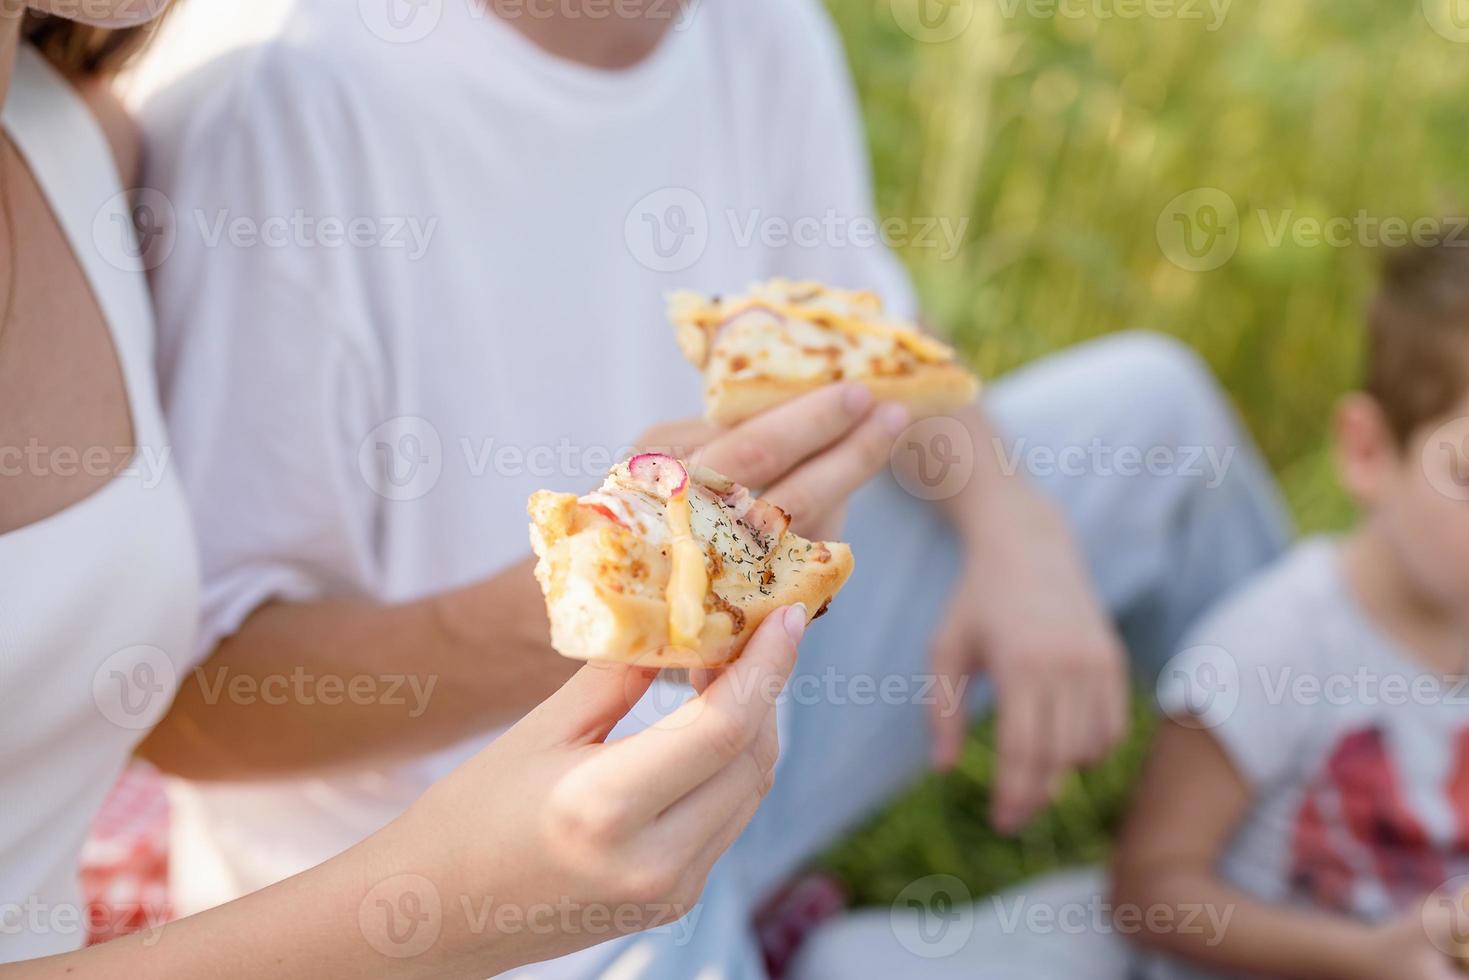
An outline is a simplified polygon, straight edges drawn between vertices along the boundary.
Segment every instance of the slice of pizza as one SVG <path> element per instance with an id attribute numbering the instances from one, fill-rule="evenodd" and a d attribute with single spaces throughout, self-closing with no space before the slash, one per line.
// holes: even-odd
<path id="1" fill-rule="evenodd" d="M 660 453 L 644 453 L 614 467 L 601 488 L 584 496 L 540 490 L 530 497 L 531 543 L 539 560 L 534 571 L 547 601 L 553 647 L 567 657 L 675 668 L 720 666 L 736 660 L 750 635 L 771 611 L 791 603 L 803 602 L 812 618 L 823 613 L 854 567 L 850 548 L 842 543 L 809 541 L 790 531 L 787 513 L 719 474 Z"/>
<path id="2" fill-rule="evenodd" d="M 907 324 L 885 318 L 876 293 L 829 288 L 818 283 L 772 279 L 739 296 L 709 297 L 683 290 L 670 295 L 668 309 L 681 348 L 688 360 L 703 371 L 707 417 L 720 425 L 730 425 L 822 385 L 843 379 L 863 382 L 878 399 L 905 403 L 916 419 L 951 411 L 973 400 L 979 389 L 978 379 L 957 361 L 954 349 Z"/>

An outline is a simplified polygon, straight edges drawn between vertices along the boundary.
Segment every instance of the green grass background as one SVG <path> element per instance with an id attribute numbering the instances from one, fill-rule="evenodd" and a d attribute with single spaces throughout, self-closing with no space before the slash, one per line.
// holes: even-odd
<path id="1" fill-rule="evenodd" d="M 827 0 L 849 51 L 868 129 L 880 210 L 887 216 L 969 219 L 963 249 L 950 258 L 920 247 L 904 251 L 931 319 L 952 334 L 988 377 L 1080 340 L 1128 327 L 1177 335 L 1199 351 L 1217 373 L 1274 466 L 1303 530 L 1337 529 L 1350 521 L 1351 509 L 1335 486 L 1325 442 L 1331 406 L 1357 375 L 1361 313 L 1377 262 L 1371 248 L 1272 240 L 1268 229 L 1286 217 L 1463 215 L 1463 135 L 1469 132 L 1469 44 L 1452 42 L 1433 28 L 1439 0 L 1234 0 L 1218 30 L 1182 17 L 1106 18 L 1096 12 L 1123 10 L 1116 0 L 1092 0 L 1066 8 L 1084 16 L 1047 16 L 1043 6 L 1010 0 L 956 0 L 949 16 L 969 16 L 968 28 L 943 44 L 917 41 L 902 30 L 890 4 L 912 0 Z M 888 903 L 910 881 L 929 873 L 955 873 L 977 896 L 1049 868 L 1102 859 L 1141 756 L 1148 716 L 1143 704 L 1133 739 L 1101 768 L 1072 780 L 1058 805 L 1015 839 L 998 837 L 984 823 L 993 762 L 989 726 L 976 728 L 957 773 L 929 777 L 824 858 L 861 903 Z M 1205 186 L 1226 192 L 1240 214 L 1238 252 L 1217 270 L 1191 273 L 1168 260 L 1155 227 L 1170 200 Z"/>

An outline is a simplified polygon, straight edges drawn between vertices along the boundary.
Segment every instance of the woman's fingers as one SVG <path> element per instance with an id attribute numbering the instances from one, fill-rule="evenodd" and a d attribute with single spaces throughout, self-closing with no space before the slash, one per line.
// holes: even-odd
<path id="1" fill-rule="evenodd" d="M 659 452 L 687 459 L 722 431 L 708 421 L 701 419 L 685 419 L 665 423 L 655 426 L 643 434 L 638 441 L 639 452 Z"/>
<path id="2" fill-rule="evenodd" d="M 805 628 L 806 614 L 803 606 L 787 606 L 769 615 L 749 641 L 740 659 L 712 682 L 706 691 L 645 731 L 606 746 L 596 763 L 608 781 L 626 787 L 624 794 L 634 800 L 628 815 L 631 820 L 650 819 L 745 755 L 759 735 L 796 661 L 796 646 Z"/>
<path id="3" fill-rule="evenodd" d="M 713 833 L 708 835 L 701 845 L 686 862 L 682 883 L 688 894 L 702 891 L 703 884 L 714 864 L 734 843 L 744 831 L 754 817 L 763 800 L 763 795 L 753 794 L 742 800 L 730 811 L 725 814 L 723 821 Z"/>
<path id="4" fill-rule="evenodd" d="M 872 404 L 871 393 L 859 383 L 830 385 L 813 391 L 746 420 L 709 441 L 693 460 L 752 488 L 764 488 L 778 480 L 798 464 L 837 442 L 869 414 Z"/>
<path id="5" fill-rule="evenodd" d="M 754 768 L 744 770 L 738 782 L 731 780 L 726 784 L 723 774 L 708 782 L 665 814 L 664 822 L 687 821 L 690 826 L 678 828 L 689 840 L 691 852 L 684 862 L 686 869 L 684 881 L 689 893 L 701 891 L 703 883 L 714 863 L 740 836 L 753 818 L 773 783 L 775 763 L 779 755 L 779 741 L 776 717 L 773 711 L 768 717 L 762 733 L 750 755 Z M 752 788 L 747 783 L 752 773 L 756 774 L 757 781 Z M 721 784 L 716 791 L 705 793 L 717 783 Z"/>
<path id="6" fill-rule="evenodd" d="M 767 713 L 753 742 L 745 752 L 665 810 L 658 821 L 668 826 L 684 826 L 691 829 L 692 844 L 703 840 L 746 800 L 763 798 L 773 780 L 775 765 L 780 753 L 775 710 Z"/>
<path id="7" fill-rule="evenodd" d="M 798 532 L 822 521 L 833 509 L 846 501 L 847 497 L 887 466 L 894 438 L 908 425 L 909 414 L 905 407 L 896 403 L 886 403 L 877 408 L 843 438 L 782 478 L 767 490 L 765 497 L 779 506 L 791 515 L 792 525 Z"/>

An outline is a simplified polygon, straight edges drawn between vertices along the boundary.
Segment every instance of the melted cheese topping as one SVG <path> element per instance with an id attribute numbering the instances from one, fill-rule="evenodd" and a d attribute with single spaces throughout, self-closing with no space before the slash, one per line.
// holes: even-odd
<path id="1" fill-rule="evenodd" d="M 817 283 L 776 279 L 753 285 L 746 295 L 725 300 L 709 299 L 687 291 L 670 296 L 670 315 L 680 330 L 680 342 L 692 361 L 704 368 L 712 353 L 734 363 L 728 374 L 805 379 L 815 377 L 858 377 L 905 372 L 920 363 L 943 363 L 955 360 L 953 349 L 906 324 L 884 319 L 876 293 L 833 289 Z M 792 336 L 782 339 L 782 328 Z"/>
<path id="2" fill-rule="evenodd" d="M 913 353 L 883 335 L 838 333 L 802 319 L 783 319 L 761 308 L 752 308 L 728 323 L 722 328 L 707 369 L 707 382 L 713 386 L 726 379 L 771 378 L 798 380 L 816 379 L 833 380 L 906 374 L 921 363 Z"/>
<path id="3" fill-rule="evenodd" d="M 856 337 L 875 338 L 909 351 L 921 360 L 931 362 L 951 361 L 955 355 L 952 349 L 908 326 L 880 319 L 859 318 L 825 305 L 800 305 L 747 298 L 727 307 L 716 307 L 697 314 L 693 322 L 707 328 L 719 326 L 754 310 L 762 310 L 789 321 L 806 322 L 823 329 L 838 331 Z"/>
<path id="4" fill-rule="evenodd" d="M 673 646 L 697 649 L 705 618 L 704 601 L 709 589 L 704 550 L 693 536 L 688 488 L 686 488 L 668 501 L 666 516 L 671 549 L 671 571 L 666 593 L 669 612 L 669 636 Z"/>
<path id="5" fill-rule="evenodd" d="M 632 478 L 625 463 L 614 469 L 601 488 L 578 498 L 576 502 L 621 527 L 606 530 L 624 542 L 608 549 L 616 555 L 617 575 L 656 588 L 668 604 L 670 643 L 696 649 L 710 608 L 735 607 L 750 596 L 770 591 L 774 573 L 771 565 L 784 537 L 753 528 L 741 515 L 751 502 L 747 492 L 722 495 L 695 481 L 667 500 Z M 720 489 L 740 489 L 718 477 Z"/>

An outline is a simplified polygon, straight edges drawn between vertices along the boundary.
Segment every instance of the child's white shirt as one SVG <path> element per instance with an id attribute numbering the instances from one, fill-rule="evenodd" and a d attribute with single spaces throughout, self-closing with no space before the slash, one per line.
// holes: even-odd
<path id="1" fill-rule="evenodd" d="M 1207 616 L 1159 679 L 1161 706 L 1173 718 L 1208 729 L 1252 790 L 1253 803 L 1221 861 L 1220 874 L 1230 883 L 1268 902 L 1319 909 L 1375 922 L 1416 909 L 1426 895 L 1469 870 L 1469 680 L 1437 676 L 1386 636 L 1363 612 L 1343 576 L 1337 541 L 1316 538 L 1300 544 L 1275 566 Z M 1159 963 L 1149 977 L 1178 977 L 1183 972 Z"/>

